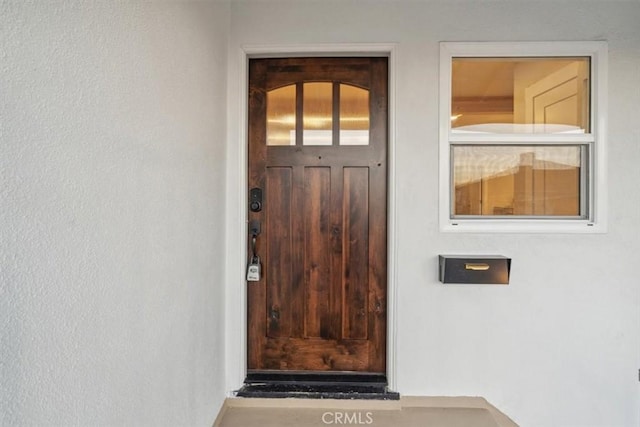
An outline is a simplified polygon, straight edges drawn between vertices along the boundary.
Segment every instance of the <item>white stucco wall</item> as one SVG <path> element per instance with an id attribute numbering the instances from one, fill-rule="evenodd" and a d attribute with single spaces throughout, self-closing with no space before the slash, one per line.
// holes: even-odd
<path id="1" fill-rule="evenodd" d="M 397 336 L 395 385 L 403 395 L 482 395 L 524 426 L 640 426 L 640 283 L 637 272 L 637 255 L 640 251 L 640 133 L 636 118 L 640 103 L 640 4 L 636 1 L 410 1 L 234 1 L 231 5 L 230 70 L 230 124 L 228 189 L 229 248 L 227 342 L 228 391 L 236 387 L 244 369 L 242 266 L 242 253 L 244 196 L 243 157 L 243 114 L 242 47 L 248 45 L 303 45 L 353 43 L 396 43 L 393 88 L 395 94 L 394 114 L 396 239 L 392 242 L 397 258 Z M 605 40 L 609 43 L 608 199 L 609 225 L 607 234 L 445 234 L 438 230 L 438 41 Z M 514 259 L 510 286 L 444 286 L 437 281 L 437 255 L 443 253 L 500 253 Z"/>
<path id="2" fill-rule="evenodd" d="M 0 426 L 132 425 L 141 426 L 211 425 L 224 395 L 224 208 L 228 5 L 215 2 L 168 2 L 0 1 Z"/>
<path id="3" fill-rule="evenodd" d="M 640 102 L 640 5 L 637 1 L 511 2 L 342 0 L 338 1 L 128 2 L 29 2 L 4 0 L 0 10 L 0 425 L 211 425 L 223 395 L 238 387 L 243 373 L 244 190 L 242 45 L 296 45 L 330 43 L 394 43 L 395 236 L 397 305 L 396 387 L 404 395 L 482 395 L 524 426 L 640 426 L 640 286 L 635 269 L 640 248 L 640 133 L 636 121 Z M 446 40 L 607 40 L 609 44 L 609 233 L 600 235 L 444 234 L 438 229 L 438 42 Z M 502 253 L 513 258 L 513 279 L 508 287 L 449 287 L 437 283 L 436 266 L 438 253 Z"/>

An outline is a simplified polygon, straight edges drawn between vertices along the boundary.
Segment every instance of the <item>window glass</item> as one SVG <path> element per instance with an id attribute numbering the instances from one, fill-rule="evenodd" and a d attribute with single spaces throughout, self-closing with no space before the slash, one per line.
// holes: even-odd
<path id="1" fill-rule="evenodd" d="M 590 61 L 588 57 L 538 57 L 534 58 L 454 57 L 452 61 L 451 90 L 451 128 L 454 133 L 544 133 L 548 134 L 589 133 L 590 77 Z"/>
<path id="2" fill-rule="evenodd" d="M 296 123 L 296 85 L 289 85 L 284 87 L 271 90 L 267 92 L 267 135 L 266 137 L 267 145 L 296 145 L 296 135 L 295 131 Z"/>
<path id="3" fill-rule="evenodd" d="M 329 82 L 315 82 L 311 83 L 304 83 L 303 88 L 303 145 L 332 145 L 333 103 L 333 84 Z"/>
<path id="4" fill-rule="evenodd" d="M 607 43 L 582 41 L 566 42 L 441 42 L 440 47 L 440 194 L 439 221 L 442 231 L 463 232 L 605 232 L 607 227 L 606 170 Z"/>
<path id="5" fill-rule="evenodd" d="M 555 145 L 544 146 L 504 145 L 454 145 L 451 149 L 454 193 L 453 217 L 466 216 L 547 216 L 580 217 L 583 188 L 581 173 L 586 163 L 586 148 L 578 145 L 565 146 Z"/>
<path id="6" fill-rule="evenodd" d="M 333 145 L 334 89 L 334 84 L 330 82 L 309 82 L 303 84 L 302 145 Z M 340 145 L 369 145 L 369 122 L 370 118 L 369 101 L 369 91 L 358 87 L 339 83 L 338 101 L 339 105 L 339 137 Z M 278 146 L 296 145 L 296 124 L 297 119 L 296 85 L 290 85 L 267 91 L 267 133 L 266 137 L 267 145 Z"/>
<path id="7" fill-rule="evenodd" d="M 340 145 L 369 145 L 369 91 L 350 85 L 340 84 Z"/>

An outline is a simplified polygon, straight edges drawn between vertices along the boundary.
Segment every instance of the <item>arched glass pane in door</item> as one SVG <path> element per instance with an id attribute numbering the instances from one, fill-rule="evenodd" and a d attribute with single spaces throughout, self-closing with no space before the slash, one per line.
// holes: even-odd
<path id="1" fill-rule="evenodd" d="M 267 145 L 275 146 L 282 145 L 296 145 L 296 85 L 293 84 L 271 90 L 267 92 L 267 112 L 266 137 Z"/>
<path id="2" fill-rule="evenodd" d="M 333 122 L 333 84 L 329 82 L 315 82 L 311 83 L 304 83 L 303 88 L 303 145 L 332 145 L 333 140 L 332 136 Z"/>
<path id="3" fill-rule="evenodd" d="M 340 84 L 340 145 L 369 145 L 369 123 L 370 119 L 369 106 L 369 91 L 355 86 Z"/>

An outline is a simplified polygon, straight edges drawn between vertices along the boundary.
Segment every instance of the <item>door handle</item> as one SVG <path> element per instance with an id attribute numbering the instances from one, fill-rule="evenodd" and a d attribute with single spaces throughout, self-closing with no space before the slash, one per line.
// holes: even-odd
<path id="1" fill-rule="evenodd" d="M 249 233 L 251 236 L 251 242 L 252 256 L 254 259 L 257 258 L 257 251 L 256 247 L 257 243 L 257 238 L 261 232 L 261 225 L 260 221 L 256 220 L 251 220 L 249 226 Z"/>
<path id="2" fill-rule="evenodd" d="M 256 236 L 257 237 L 261 232 L 261 225 L 260 221 L 256 220 L 251 220 L 249 226 L 249 232 L 252 236 Z"/>
<path id="3" fill-rule="evenodd" d="M 261 271 L 261 265 L 259 256 L 257 254 L 257 237 L 260 233 L 260 229 L 261 227 L 260 222 L 256 220 L 252 220 L 249 225 L 249 231 L 251 235 L 251 255 L 248 263 L 247 270 L 247 282 L 256 282 L 260 281 Z"/>

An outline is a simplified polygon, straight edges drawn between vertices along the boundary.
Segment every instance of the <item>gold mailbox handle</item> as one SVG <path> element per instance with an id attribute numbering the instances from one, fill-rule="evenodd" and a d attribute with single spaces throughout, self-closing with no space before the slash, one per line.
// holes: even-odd
<path id="1" fill-rule="evenodd" d="M 479 271 L 484 271 L 489 270 L 490 267 L 489 264 L 483 263 L 465 263 L 465 268 L 466 270 Z"/>

